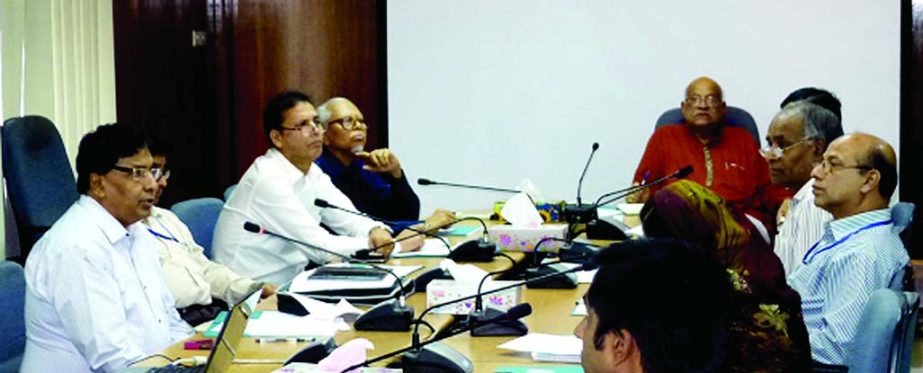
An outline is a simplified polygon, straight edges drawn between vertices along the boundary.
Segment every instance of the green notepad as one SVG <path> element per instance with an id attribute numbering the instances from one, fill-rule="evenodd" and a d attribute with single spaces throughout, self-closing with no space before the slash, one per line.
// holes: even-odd
<path id="1" fill-rule="evenodd" d="M 502 367 L 498 368 L 493 372 L 498 373 L 583 373 L 584 371 L 580 365 L 550 365 L 546 366 L 533 366 L 511 367 Z"/>
<path id="2" fill-rule="evenodd" d="M 440 236 L 457 236 L 466 237 L 475 231 L 483 229 L 482 227 L 476 226 L 457 226 L 449 229 L 441 230 L 439 233 Z"/>

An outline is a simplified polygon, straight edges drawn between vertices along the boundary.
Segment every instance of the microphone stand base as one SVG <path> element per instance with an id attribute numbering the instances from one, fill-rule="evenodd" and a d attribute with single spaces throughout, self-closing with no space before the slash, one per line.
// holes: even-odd
<path id="1" fill-rule="evenodd" d="M 492 243 L 479 240 L 472 240 L 464 243 L 455 248 L 447 257 L 457 262 L 492 262 L 497 247 Z"/>
<path id="2" fill-rule="evenodd" d="M 627 233 L 630 228 L 619 222 L 615 223 L 597 218 L 586 224 L 586 235 L 588 239 L 601 240 L 625 240 L 629 238 Z"/>
<path id="3" fill-rule="evenodd" d="M 471 336 L 522 336 L 528 334 L 528 327 L 522 321 L 513 319 L 502 321 L 498 323 L 489 324 L 474 328 L 470 332 Z M 504 315 L 504 312 L 486 306 L 483 311 L 474 311 L 469 316 L 469 324 L 474 323 L 483 322 L 495 319 Z"/>
<path id="4" fill-rule="evenodd" d="M 417 350 L 413 350 L 404 354 L 401 360 L 401 367 L 404 373 L 474 373 L 473 363 L 466 357 L 457 351 L 441 343 L 437 342 L 424 346 Z"/>
<path id="5" fill-rule="evenodd" d="M 577 287 L 578 281 L 575 273 L 569 273 L 562 276 L 552 277 L 545 280 L 529 283 L 527 284 L 527 288 L 544 289 L 573 289 Z M 526 270 L 526 280 L 555 273 L 563 272 L 569 269 L 559 264 L 554 264 L 552 265 L 534 268 L 530 268 Z"/>
<path id="6" fill-rule="evenodd" d="M 411 325 L 414 319 L 414 308 L 408 305 L 401 306 L 395 298 L 378 304 L 359 316 L 355 321 L 353 326 L 356 330 L 371 331 L 407 331 L 411 330 Z"/>

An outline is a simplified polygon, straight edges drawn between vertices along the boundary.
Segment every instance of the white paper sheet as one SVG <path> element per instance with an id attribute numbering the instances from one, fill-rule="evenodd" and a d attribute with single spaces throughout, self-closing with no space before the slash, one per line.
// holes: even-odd
<path id="1" fill-rule="evenodd" d="M 557 335 L 538 333 L 531 333 L 502 344 L 497 347 L 503 349 L 522 352 L 547 354 L 562 355 L 574 355 L 579 356 L 582 350 L 582 341 L 578 338 L 572 335 Z"/>
<path id="2" fill-rule="evenodd" d="M 392 252 L 391 256 L 395 258 L 418 257 L 444 257 L 448 255 L 449 249 L 442 240 L 433 238 L 434 239 L 426 239 L 423 246 L 419 250 L 406 252 L 402 251 L 398 251 Z"/>

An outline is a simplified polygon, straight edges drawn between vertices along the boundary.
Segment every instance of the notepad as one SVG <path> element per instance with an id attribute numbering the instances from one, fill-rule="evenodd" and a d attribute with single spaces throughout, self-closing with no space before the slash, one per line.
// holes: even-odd
<path id="1" fill-rule="evenodd" d="M 449 237 L 453 236 L 460 237 L 466 237 L 477 231 L 484 229 L 479 226 L 456 226 L 449 229 L 444 229 L 439 231 L 439 236 L 445 236 Z"/>

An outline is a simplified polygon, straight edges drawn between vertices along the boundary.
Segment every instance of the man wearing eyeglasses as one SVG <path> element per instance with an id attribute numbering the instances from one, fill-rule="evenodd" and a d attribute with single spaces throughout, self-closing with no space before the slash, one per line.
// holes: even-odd
<path id="1" fill-rule="evenodd" d="M 861 314 L 873 291 L 897 283 L 909 258 L 896 230 L 888 204 L 897 184 L 896 154 L 888 143 L 872 135 L 853 133 L 833 141 L 824 153 L 822 161 L 813 169 L 811 175 L 815 181 L 812 188 L 815 204 L 830 213 L 834 219 L 824 226 L 822 238 L 808 249 L 802 258 L 802 263 L 788 278 L 788 284 L 801 294 L 804 320 L 809 333 L 813 359 L 820 365 L 847 365 L 847 354 L 853 341 Z"/>
<path id="2" fill-rule="evenodd" d="M 711 189 L 744 212 L 772 225 L 772 217 L 778 207 L 764 199 L 762 190 L 770 184 L 767 165 L 760 155 L 759 146 L 746 129 L 724 125 L 723 119 L 726 108 L 721 87 L 712 79 L 702 76 L 692 81 L 687 87 L 681 109 L 685 123 L 663 126 L 657 129 L 649 140 L 633 179 L 633 185 L 640 185 L 668 175 L 687 165 L 693 165 L 694 171 L 686 177 Z M 641 191 L 625 199 L 629 202 L 645 203 L 662 185 Z"/>
<path id="3" fill-rule="evenodd" d="M 324 199 L 335 205 L 355 209 L 350 201 L 313 162 L 321 155 L 324 130 L 316 121 L 316 110 L 307 96 L 299 92 L 286 92 L 277 95 L 270 100 L 263 112 L 264 133 L 272 146 L 265 155 L 258 157 L 240 180 L 237 187 L 224 206 L 217 223 L 213 243 L 215 260 L 240 274 L 260 281 L 281 284 L 291 281 L 309 262 L 324 263 L 335 259 L 327 254 L 280 238 L 244 231 L 244 222 L 252 222 L 272 232 L 346 255 L 350 255 L 361 249 L 373 249 L 388 257 L 395 246 L 389 227 L 373 220 L 333 209 L 322 209 L 314 205 L 314 199 Z M 323 228 L 322 224 L 340 235 L 333 235 Z"/>
<path id="4" fill-rule="evenodd" d="M 840 122 L 834 113 L 822 107 L 806 101 L 798 101 L 788 105 L 773 117 L 766 138 L 768 147 L 760 150 L 769 166 L 772 183 L 796 192 L 788 204 L 788 214 L 780 211 L 778 220 L 779 234 L 775 237 L 774 251 L 781 260 L 787 274 L 791 273 L 800 264 L 803 255 L 811 245 L 821 238 L 824 223 L 833 219 L 829 213 L 815 205 L 812 192 L 813 184 L 810 171 L 821 162 L 828 144 L 843 134 Z"/>
<path id="5" fill-rule="evenodd" d="M 275 293 L 277 286 L 270 283 L 256 282 L 249 278 L 240 275 L 223 265 L 211 261 L 205 256 L 203 247 L 196 243 L 189 228 L 171 211 L 156 206 L 168 183 L 170 172 L 167 168 L 167 150 L 163 142 L 151 140 L 149 147 L 153 157 L 153 167 L 164 171 L 158 175 L 154 206 L 149 217 L 142 220 L 148 231 L 157 238 L 159 259 L 168 288 L 175 299 L 175 306 L 183 319 L 191 325 L 197 325 L 215 318 L 219 312 L 228 310 L 229 305 L 237 304 L 247 295 L 258 289 L 262 289 L 261 297 L 265 298 Z"/>
<path id="6" fill-rule="evenodd" d="M 85 372 L 112 371 L 157 352 L 192 334 L 192 329 L 179 316 L 173 306 L 174 302 L 164 281 L 156 253 L 157 242 L 140 221 L 149 215 L 155 201 L 156 179 L 161 176 L 161 169 L 152 168 L 152 159 L 143 137 L 124 125 L 102 125 L 81 140 L 76 161 L 78 199 L 37 243 L 28 257 L 25 269 L 26 286 L 25 317 L 27 341 L 21 372 Z"/>
<path id="7" fill-rule="evenodd" d="M 365 150 L 368 128 L 362 114 L 355 104 L 345 98 L 335 97 L 318 107 L 318 120 L 325 127 L 324 141 L 325 150 L 316 163 L 331 179 L 336 186 L 347 195 L 356 207 L 361 211 L 383 219 L 405 221 L 418 220 L 420 212 L 420 201 L 410 185 L 401 167 L 399 159 L 391 150 L 384 148 L 374 150 L 370 152 Z"/>

